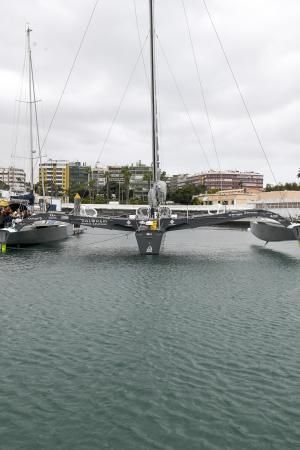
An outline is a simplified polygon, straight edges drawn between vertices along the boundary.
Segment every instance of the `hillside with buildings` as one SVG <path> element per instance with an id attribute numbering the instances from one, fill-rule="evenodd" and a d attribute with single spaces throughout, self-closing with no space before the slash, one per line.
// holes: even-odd
<path id="1" fill-rule="evenodd" d="M 42 184 L 44 183 L 46 197 L 59 197 L 66 202 L 72 202 L 75 194 L 79 193 L 84 203 L 107 203 L 112 200 L 120 203 L 143 204 L 148 203 L 148 193 L 152 179 L 152 166 L 139 162 L 129 165 L 113 165 L 103 166 L 97 165 L 93 167 L 78 161 L 56 160 L 49 160 L 39 165 L 39 177 L 35 187 L 36 194 L 42 195 Z M 300 204 L 300 185 L 296 183 L 274 186 L 268 185 L 264 188 L 263 177 L 261 173 L 249 171 L 242 172 L 237 170 L 221 171 L 210 170 L 191 174 L 182 174 L 168 175 L 162 171 L 161 176 L 168 184 L 168 202 L 187 204 L 212 205 L 219 204 L 237 206 L 252 204 L 258 206 L 263 202 L 271 206 L 283 202 Z M 0 190 L 9 190 L 14 194 L 24 194 L 28 189 L 24 170 L 10 167 L 11 168 L 0 168 Z"/>

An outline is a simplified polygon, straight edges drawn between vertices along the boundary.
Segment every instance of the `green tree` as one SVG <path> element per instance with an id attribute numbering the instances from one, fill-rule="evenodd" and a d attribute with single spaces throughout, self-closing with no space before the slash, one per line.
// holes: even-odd
<path id="1" fill-rule="evenodd" d="M 89 193 L 90 202 L 94 201 L 96 197 L 97 193 L 97 183 L 95 179 L 91 179 L 88 183 L 88 187 Z"/>
<path id="2" fill-rule="evenodd" d="M 205 186 L 199 185 L 201 186 L 190 185 L 185 186 L 170 193 L 168 197 L 168 200 L 174 201 L 175 203 L 184 204 L 191 204 L 193 196 L 197 195 L 201 193 L 205 193 Z"/>
<path id="3" fill-rule="evenodd" d="M 147 171 L 149 172 L 145 172 L 143 175 L 143 181 L 147 181 L 148 182 L 148 186 L 149 190 L 151 188 L 152 176 L 152 171 Z"/>
<path id="4" fill-rule="evenodd" d="M 88 184 L 84 183 L 77 183 L 71 185 L 67 193 L 69 197 L 70 202 L 73 202 L 74 198 L 74 196 L 78 193 L 80 196 L 82 200 L 89 198 L 89 189 Z"/>
<path id="5" fill-rule="evenodd" d="M 131 175 L 132 175 L 127 165 L 122 168 L 121 174 L 122 173 L 124 180 L 124 184 L 126 199 L 126 203 L 130 202 L 129 201 L 129 188 Z"/>
<path id="6" fill-rule="evenodd" d="M 9 190 L 10 186 L 9 188 L 9 184 L 8 186 L 4 181 L 0 180 L 0 189 L 5 190 Z"/>
<path id="7" fill-rule="evenodd" d="M 284 191 L 282 190 L 291 191 L 300 191 L 300 184 L 299 184 L 295 182 L 291 183 L 287 182 L 283 184 L 281 183 L 280 183 L 277 185 L 271 186 L 273 185 L 268 184 L 266 185 L 265 190 L 266 192 L 277 191 Z"/>
<path id="8" fill-rule="evenodd" d="M 162 171 L 160 175 L 160 179 L 163 181 L 166 181 L 167 180 L 167 176 L 166 171 Z"/>

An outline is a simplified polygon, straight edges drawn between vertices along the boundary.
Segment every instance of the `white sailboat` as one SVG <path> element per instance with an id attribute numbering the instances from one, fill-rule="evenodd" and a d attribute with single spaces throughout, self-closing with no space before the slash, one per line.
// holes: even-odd
<path id="1" fill-rule="evenodd" d="M 0 242 L 4 242 L 9 246 L 16 246 L 33 245 L 46 243 L 63 240 L 73 233 L 70 225 L 52 220 L 40 220 L 33 223 L 28 223 L 27 220 L 17 219 L 12 221 L 11 226 L 0 229 Z M 28 64 L 28 81 L 29 85 L 28 89 L 29 101 L 29 124 L 30 146 L 30 160 L 31 162 L 30 173 L 31 192 L 34 193 L 34 166 L 33 162 L 34 158 L 33 137 L 33 121 L 35 121 L 37 142 L 38 146 L 40 162 L 42 157 L 41 153 L 37 114 L 35 88 L 34 81 L 30 40 L 30 34 L 32 30 L 28 26 L 26 30 L 27 40 Z M 43 198 L 45 198 L 45 185 L 42 172 L 42 182 Z"/>

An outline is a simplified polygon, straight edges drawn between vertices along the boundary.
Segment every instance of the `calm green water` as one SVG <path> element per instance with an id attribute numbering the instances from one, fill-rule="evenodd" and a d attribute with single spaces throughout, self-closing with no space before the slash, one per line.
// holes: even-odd
<path id="1" fill-rule="evenodd" d="M 300 449 L 300 249 L 296 243 L 281 243 L 266 248 L 246 231 L 205 229 L 196 231 L 169 233 L 160 257 L 138 256 L 134 237 L 124 238 L 97 229 L 52 247 L 10 251 L 0 258 L 1 301 L 0 305 L 0 450 L 37 449 L 116 449 L 121 450 L 166 449 Z"/>

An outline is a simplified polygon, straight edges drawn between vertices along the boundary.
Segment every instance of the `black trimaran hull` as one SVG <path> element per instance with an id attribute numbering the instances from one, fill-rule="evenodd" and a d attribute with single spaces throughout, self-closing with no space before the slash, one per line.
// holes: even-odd
<path id="1" fill-rule="evenodd" d="M 274 242 L 296 240 L 300 240 L 300 224 L 298 225 L 287 227 L 277 222 L 271 222 L 255 221 L 250 224 L 250 229 L 254 236 L 264 241 L 269 242 Z"/>
<path id="2" fill-rule="evenodd" d="M 176 216 L 163 217 L 150 221 L 151 225 L 145 222 L 145 218 L 133 217 L 95 217 L 97 218 L 56 213 L 41 213 L 26 219 L 26 223 L 31 223 L 37 220 L 54 220 L 84 226 L 89 226 L 93 228 L 102 228 L 135 233 L 140 253 L 146 255 L 150 255 L 159 254 L 160 249 L 163 238 L 166 232 L 218 225 L 246 218 L 265 218 L 275 220 L 277 225 L 268 223 L 256 222 L 251 226 L 253 234 L 260 239 L 267 241 L 300 240 L 300 224 L 291 227 L 291 222 L 279 215 L 270 211 L 254 209 L 250 210 L 229 211 L 221 214 L 206 214 L 198 216 Z"/>

